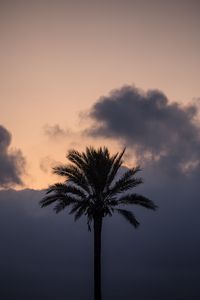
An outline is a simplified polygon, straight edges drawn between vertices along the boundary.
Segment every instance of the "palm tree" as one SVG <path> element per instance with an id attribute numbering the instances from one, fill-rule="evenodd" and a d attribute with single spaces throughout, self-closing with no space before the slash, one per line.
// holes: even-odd
<path id="1" fill-rule="evenodd" d="M 142 179 L 134 176 L 140 169 L 138 166 L 133 168 L 127 169 L 123 175 L 117 180 L 118 172 L 123 162 L 122 158 L 124 154 L 125 150 L 112 156 L 106 147 L 100 148 L 96 150 L 92 147 L 87 147 L 85 152 L 79 152 L 75 150 L 69 150 L 67 157 L 70 163 L 66 165 L 60 165 L 53 168 L 54 173 L 65 178 L 65 182 L 52 185 L 47 189 L 47 194 L 40 202 L 42 208 L 55 203 L 54 211 L 57 213 L 68 207 L 72 208 L 69 213 L 74 215 L 75 221 L 84 215 L 87 217 L 87 225 L 90 232 L 93 224 L 94 240 L 94 300 L 101 300 L 101 236 L 103 217 L 110 216 L 115 212 L 123 216 L 130 224 L 137 228 L 139 224 L 139 222 L 131 211 L 122 208 L 123 205 L 131 205 L 133 204 L 142 206 L 146 208 L 155 210 L 156 206 L 153 202 L 145 197 L 132 192 L 132 188 L 142 183 Z"/>

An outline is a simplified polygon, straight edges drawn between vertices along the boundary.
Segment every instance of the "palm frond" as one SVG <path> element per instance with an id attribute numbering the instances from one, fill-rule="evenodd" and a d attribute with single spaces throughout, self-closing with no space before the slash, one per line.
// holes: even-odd
<path id="1" fill-rule="evenodd" d="M 63 210 L 68 206 L 71 204 L 73 204 L 65 201 L 60 201 L 62 200 L 58 201 L 58 203 L 54 206 L 53 210 L 57 213 L 61 212 Z"/>
<path id="2" fill-rule="evenodd" d="M 105 148 L 100 148 L 96 150 L 95 149 L 91 147 L 87 147 L 85 153 L 82 153 L 83 158 L 86 163 L 84 166 L 84 174 L 87 179 L 88 182 L 92 187 L 95 192 L 96 190 L 96 194 L 103 191 L 106 184 L 108 175 L 110 171 L 112 164 L 109 153 L 108 149 L 104 147 Z"/>
<path id="3" fill-rule="evenodd" d="M 80 152 L 73 149 L 71 151 L 70 149 L 67 155 L 68 160 L 76 165 L 80 170 L 84 170 L 84 169 L 86 165 L 86 163 L 83 156 Z"/>
<path id="4" fill-rule="evenodd" d="M 122 209 L 115 209 L 115 211 L 116 211 L 121 215 L 132 225 L 136 228 L 138 227 L 140 223 L 138 221 L 135 217 L 133 213 L 131 211 Z"/>
<path id="5" fill-rule="evenodd" d="M 41 207 L 45 207 L 50 205 L 56 202 L 60 203 L 64 203 L 62 204 L 65 205 L 65 207 L 69 205 L 77 202 L 77 200 L 76 198 L 72 196 L 67 196 L 59 193 L 55 193 L 57 194 L 50 195 L 43 197 L 44 198 L 40 201 Z"/>
<path id="6" fill-rule="evenodd" d="M 74 218 L 75 222 L 76 221 L 84 214 L 86 210 L 86 206 L 82 205 L 76 212 Z"/>
<path id="7" fill-rule="evenodd" d="M 109 216 L 111 217 L 113 213 L 114 209 L 110 206 L 109 208 L 109 206 L 105 206 L 103 210 L 103 213 L 104 217 L 108 215 Z"/>
<path id="8" fill-rule="evenodd" d="M 142 206 L 149 209 L 156 210 L 158 208 L 154 203 L 153 201 L 141 195 L 135 194 L 127 194 L 129 195 L 125 195 L 119 198 L 117 202 L 119 203 L 117 204 L 133 204 Z"/>
<path id="9" fill-rule="evenodd" d="M 79 202 L 74 203 L 71 210 L 70 210 L 69 214 L 72 214 L 76 212 L 83 204 L 82 203 L 78 201 Z"/>
<path id="10" fill-rule="evenodd" d="M 40 202 L 39 202 L 41 206 L 41 207 L 45 207 L 52 204 L 53 203 L 57 201 L 58 201 L 58 196 L 54 194 L 55 195 L 51 195 L 43 197 L 41 201 L 40 199 Z M 63 197 L 64 199 L 64 196 Z"/>
<path id="11" fill-rule="evenodd" d="M 91 216 L 87 216 L 87 221 L 88 229 L 91 233 L 91 226 L 93 218 Z"/>
<path id="12" fill-rule="evenodd" d="M 74 185 L 63 183 L 55 183 L 57 184 L 50 185 L 48 188 L 46 193 L 48 194 L 53 192 L 58 193 L 69 194 L 69 193 L 75 196 L 77 196 L 82 199 L 86 199 L 87 196 L 85 192 L 76 186 Z"/>
<path id="13" fill-rule="evenodd" d="M 131 169 L 130 169 L 124 173 L 118 181 L 116 181 L 114 185 L 108 190 L 108 194 L 111 195 L 115 195 L 123 192 L 135 187 L 143 182 L 142 178 L 135 178 L 134 175 L 140 170 L 139 166 Z"/>
<path id="14" fill-rule="evenodd" d="M 58 175 L 66 177 L 68 182 L 71 182 L 78 186 L 80 188 L 81 188 L 88 193 L 90 193 L 90 189 L 89 188 L 88 183 L 84 175 L 76 166 L 70 165 L 61 165 L 53 168 L 53 172 Z"/>
<path id="15" fill-rule="evenodd" d="M 108 189 L 109 185 L 110 186 L 114 179 L 117 173 L 123 162 L 122 159 L 123 156 L 125 151 L 125 148 L 124 148 L 121 153 L 118 153 L 112 157 L 112 163 L 109 174 L 108 175 L 106 183 L 106 188 Z"/>

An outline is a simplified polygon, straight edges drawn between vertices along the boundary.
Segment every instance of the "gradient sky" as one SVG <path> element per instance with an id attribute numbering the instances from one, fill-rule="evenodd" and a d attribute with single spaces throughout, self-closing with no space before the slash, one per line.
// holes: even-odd
<path id="1" fill-rule="evenodd" d="M 80 136 L 79 132 L 85 125 L 86 121 L 82 122 L 80 115 L 88 111 L 101 96 L 106 95 L 113 89 L 126 85 L 134 85 L 144 90 L 151 89 L 158 89 L 163 91 L 171 101 L 175 101 L 183 104 L 189 103 L 200 96 L 199 74 L 200 66 L 200 37 L 199 33 L 200 23 L 199 15 L 200 9 L 200 2 L 196 0 L 184 0 L 162 1 L 157 0 L 145 1 L 141 0 L 123 1 L 16 1 L 0 1 L 0 43 L 1 47 L 0 62 L 0 123 L 13 134 L 11 147 L 20 148 L 27 161 L 27 174 L 24 178 L 26 186 L 37 188 L 44 187 L 51 181 L 48 172 L 41 171 L 41 164 L 45 170 L 53 161 L 63 161 L 67 148 L 72 147 L 82 148 L 85 144 L 101 144 L 103 139 L 95 140 Z M 57 124 L 67 134 L 61 134 L 57 140 L 52 142 L 47 133 L 48 128 Z"/>
<path id="2" fill-rule="evenodd" d="M 200 174 L 200 35 L 200 0 L 103 0 L 99 1 L 73 0 L 29 0 L 0 0 L 0 229 L 1 249 L 0 253 L 1 281 L 0 298 L 8 300 L 63 299 L 90 299 L 92 294 L 92 236 L 88 232 L 85 218 L 75 224 L 66 211 L 57 216 L 51 208 L 41 209 L 38 203 L 44 195 L 44 190 L 38 190 L 59 179 L 50 174 L 52 166 L 59 162 L 64 162 L 67 150 L 72 147 L 82 151 L 88 145 L 96 146 L 105 144 L 113 153 L 127 145 L 126 162 L 128 166 L 137 160 L 143 169 L 141 173 L 145 184 L 138 188 L 137 192 L 153 200 L 160 207 L 155 213 L 135 207 L 131 208 L 141 222 L 141 227 L 135 231 L 117 216 L 105 220 L 102 237 L 102 263 L 103 299 L 168 300 L 200 300 L 200 294 L 200 233 L 199 202 L 200 188 L 199 182 Z M 7 189 L 14 186 L 17 190 Z"/>

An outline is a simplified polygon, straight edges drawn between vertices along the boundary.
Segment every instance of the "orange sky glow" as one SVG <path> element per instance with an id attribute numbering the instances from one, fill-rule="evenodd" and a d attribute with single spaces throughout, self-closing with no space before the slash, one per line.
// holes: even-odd
<path id="1" fill-rule="evenodd" d="M 123 145 L 116 141 L 90 138 L 79 134 L 87 126 L 89 121 L 83 117 L 96 101 L 103 95 L 107 95 L 112 89 L 119 88 L 124 85 L 133 85 L 144 90 L 151 89 L 158 89 L 164 92 L 171 101 L 175 101 L 184 105 L 200 97 L 199 73 L 200 69 L 200 49 L 199 20 L 200 4 L 198 0 L 166 1 L 158 0 L 146 1 L 142 0 L 90 1 L 16 1 L 0 1 L 0 43 L 1 47 L 0 58 L 0 123 L 12 133 L 12 148 L 20 148 L 27 160 L 26 174 L 24 178 L 25 187 L 36 188 L 43 188 L 56 179 L 51 173 L 51 167 L 58 162 L 64 162 L 67 149 L 72 148 L 83 149 L 87 145 L 101 145 L 105 143 L 114 151 L 120 150 Z M 57 125 L 65 132 L 52 141 L 46 133 L 49 127 Z"/>

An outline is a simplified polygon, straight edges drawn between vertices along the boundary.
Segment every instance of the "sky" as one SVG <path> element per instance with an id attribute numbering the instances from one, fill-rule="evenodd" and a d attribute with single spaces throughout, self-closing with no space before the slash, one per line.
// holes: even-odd
<path id="1" fill-rule="evenodd" d="M 163 92 L 171 102 L 177 102 L 182 105 L 186 105 L 199 98 L 200 93 L 199 80 L 200 61 L 199 12 L 200 5 L 198 0 L 152 1 L 137 0 L 129 1 L 0 1 L 0 42 L 1 46 L 0 63 L 1 67 L 0 76 L 0 124 L 13 136 L 7 151 L 20 150 L 24 159 L 23 170 L 20 175 L 25 187 L 38 188 L 44 188 L 55 179 L 50 172 L 51 166 L 60 161 L 64 163 L 66 151 L 70 148 L 84 149 L 85 145 L 91 144 L 95 146 L 105 143 L 104 138 L 94 139 L 81 133 L 91 124 L 91 120 L 87 117 L 93 106 L 102 96 L 106 96 L 114 89 L 119 89 L 125 85 L 134 86 L 145 91 L 157 89 Z M 116 139 L 105 142 L 114 150 L 120 148 L 121 144 Z M 56 140 L 51 137 L 56 135 Z"/>
<path id="2" fill-rule="evenodd" d="M 103 300 L 118 300 L 129 299 L 144 300 L 148 298 L 156 300 L 162 299 L 167 300 L 175 299 L 180 300 L 186 300 L 191 299 L 198 300 L 200 295 L 199 279 L 200 273 L 200 260 L 199 256 L 200 246 L 199 228 L 200 224 L 199 213 L 200 205 L 198 184 L 185 181 L 178 185 L 173 179 L 164 186 L 148 184 L 143 184 L 137 191 L 151 198 L 160 207 L 156 212 L 134 207 L 134 212 L 141 223 L 137 230 L 115 213 L 112 218 L 105 218 L 103 222 L 102 237 L 102 288 Z M 1 268 L 0 278 L 1 282 L 0 297 L 7 300 L 28 299 L 32 300 L 55 299 L 62 300 L 66 299 L 77 300 L 82 298 L 92 300 L 93 290 L 93 235 L 87 229 L 87 220 L 83 217 L 75 223 L 72 215 L 68 215 L 67 210 L 55 215 L 51 207 L 43 209 L 39 207 L 38 202 L 44 195 L 44 191 L 28 190 L 18 191 L 10 190 L 0 192 L 0 226 L 1 248 L 0 264 Z"/>
<path id="3" fill-rule="evenodd" d="M 1 247 L 0 264 L 1 270 L 0 279 L 1 283 L 0 298 L 9 300 L 42 299 L 92 299 L 93 272 L 92 257 L 93 253 L 92 236 L 87 230 L 86 219 L 74 223 L 72 216 L 65 211 L 57 215 L 52 211 L 52 207 L 41 209 L 39 203 L 48 185 L 61 179 L 51 173 L 52 167 L 60 163 L 65 163 L 67 150 L 74 148 L 83 151 L 87 145 L 98 146 L 106 145 L 113 154 L 126 146 L 124 166 L 129 167 L 137 164 L 141 165 L 144 182 L 136 191 L 153 200 L 159 207 L 156 213 L 135 207 L 134 212 L 142 225 L 135 231 L 118 216 L 104 220 L 102 235 L 102 277 L 103 299 L 168 300 L 200 300 L 199 280 L 200 276 L 199 194 L 200 162 L 200 89 L 199 81 L 200 59 L 200 37 L 199 0 L 137 0 L 77 1 L 52 0 L 0 1 L 0 192 L 0 229 Z"/>

